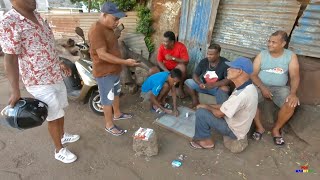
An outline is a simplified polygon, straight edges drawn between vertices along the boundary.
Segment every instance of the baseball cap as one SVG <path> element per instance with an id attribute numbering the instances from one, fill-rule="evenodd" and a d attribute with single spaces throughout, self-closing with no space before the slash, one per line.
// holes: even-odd
<path id="1" fill-rule="evenodd" d="M 253 71 L 253 65 L 251 60 L 247 58 L 243 57 L 240 57 L 231 62 L 226 62 L 227 65 L 233 68 L 241 69 L 242 70 L 248 74 L 250 75 Z"/>
<path id="2" fill-rule="evenodd" d="M 117 4 L 115 4 L 111 2 L 106 2 L 102 5 L 101 12 L 104 13 L 110 14 L 118 18 L 121 18 L 126 17 L 126 14 L 118 9 L 116 5 Z"/>

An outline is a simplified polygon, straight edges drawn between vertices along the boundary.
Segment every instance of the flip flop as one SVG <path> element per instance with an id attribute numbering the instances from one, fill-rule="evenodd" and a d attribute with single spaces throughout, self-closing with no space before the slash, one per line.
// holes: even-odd
<path id="1" fill-rule="evenodd" d="M 210 147 L 205 147 L 201 145 L 199 145 L 201 144 L 196 141 L 191 141 L 189 144 L 191 148 L 196 149 L 214 149 L 215 145 L 214 144 Z"/>
<path id="2" fill-rule="evenodd" d="M 167 109 L 172 109 L 172 107 L 169 103 L 165 103 L 165 105 L 163 107 Z"/>
<path id="3" fill-rule="evenodd" d="M 156 108 L 152 107 L 151 110 L 151 111 L 156 113 L 159 114 L 165 113 L 164 110 L 163 112 L 161 108 L 154 109 Z"/>
<path id="4" fill-rule="evenodd" d="M 286 143 L 285 142 L 282 136 L 278 137 L 273 137 L 274 144 L 278 146 L 282 146 Z"/>
<path id="5" fill-rule="evenodd" d="M 122 120 L 129 119 L 133 117 L 133 115 L 128 113 L 123 113 L 119 116 L 121 117 L 115 118 L 115 117 L 112 119 L 116 121 L 117 120 Z"/>
<path id="6" fill-rule="evenodd" d="M 114 126 L 110 128 L 106 128 L 105 126 L 105 131 L 106 131 L 111 134 L 115 136 L 119 136 L 122 135 L 128 131 L 126 130 L 124 130 L 120 128 L 115 125 Z M 119 133 L 115 133 L 111 130 L 115 129 L 119 131 Z"/>
<path id="7" fill-rule="evenodd" d="M 254 131 L 252 135 L 252 138 L 257 141 L 261 140 L 264 132 L 261 133 L 257 131 Z"/>

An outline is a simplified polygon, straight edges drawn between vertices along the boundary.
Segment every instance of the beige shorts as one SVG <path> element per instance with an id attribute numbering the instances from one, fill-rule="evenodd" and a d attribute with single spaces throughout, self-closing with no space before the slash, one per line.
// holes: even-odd
<path id="1" fill-rule="evenodd" d="M 27 91 L 37 99 L 44 102 L 48 105 L 48 114 L 47 121 L 51 121 L 56 120 L 64 116 L 65 112 L 64 113 L 64 108 L 68 106 L 67 92 L 66 87 L 63 81 L 62 81 L 55 84 L 47 85 L 37 85 L 26 87 Z"/>

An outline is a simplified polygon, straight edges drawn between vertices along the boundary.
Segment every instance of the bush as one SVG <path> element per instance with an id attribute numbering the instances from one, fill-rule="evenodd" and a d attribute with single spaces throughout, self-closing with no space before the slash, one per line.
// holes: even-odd
<path id="1" fill-rule="evenodd" d="M 110 0 L 113 2 L 117 5 L 120 10 L 125 11 L 129 11 L 133 9 L 136 5 L 137 4 L 136 0 Z"/>
<path id="2" fill-rule="evenodd" d="M 136 9 L 137 11 L 138 21 L 136 31 L 141 33 L 145 35 L 146 37 L 145 39 L 146 45 L 148 48 L 149 52 L 153 52 L 154 50 L 154 45 L 151 39 L 151 36 L 154 31 L 154 30 L 152 27 L 152 17 L 150 9 L 149 9 L 146 7 L 142 6 L 138 6 Z"/>

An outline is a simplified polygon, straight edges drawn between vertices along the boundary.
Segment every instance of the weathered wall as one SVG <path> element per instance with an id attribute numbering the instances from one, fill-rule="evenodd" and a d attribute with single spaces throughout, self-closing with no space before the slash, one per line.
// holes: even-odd
<path id="1" fill-rule="evenodd" d="M 92 24 L 98 20 L 99 13 L 80 13 L 76 14 L 41 14 L 47 20 L 51 27 L 54 33 L 56 39 L 68 38 L 72 38 L 76 40 L 81 41 L 81 39 L 76 35 L 75 31 L 75 27 L 81 27 L 84 31 L 85 36 L 87 40 L 88 31 Z M 123 23 L 125 28 L 122 32 L 120 39 L 124 41 L 127 46 L 133 51 L 139 54 L 142 52 L 144 58 L 148 59 L 149 55 L 146 45 L 144 41 L 145 36 L 140 33 L 136 33 L 137 20 L 137 16 L 136 12 L 126 12 L 127 17 L 121 19 L 119 23 Z"/>
<path id="2" fill-rule="evenodd" d="M 300 9 L 300 3 L 296 1 L 288 0 L 279 1 L 275 0 L 221 0 L 219 6 L 218 12 L 214 27 L 214 31 L 212 41 L 221 45 L 224 50 L 229 50 L 243 55 L 247 57 L 254 57 L 258 52 L 266 47 L 266 41 L 271 33 L 275 32 L 277 30 L 283 30 L 290 34 L 296 20 L 296 18 Z"/>
<path id="3" fill-rule="evenodd" d="M 166 31 L 170 30 L 173 31 L 178 37 L 180 17 L 180 12 L 182 1 L 180 0 L 152 0 L 151 4 L 151 8 L 153 20 L 153 27 L 155 31 L 153 35 L 153 40 L 155 44 L 156 48 L 155 49 L 155 54 L 162 40 L 163 34 Z"/>
<path id="4" fill-rule="evenodd" d="M 302 104 L 315 105 L 320 105 L 320 85 L 319 81 L 320 73 L 320 63 L 319 58 L 315 58 L 303 56 L 298 56 L 300 67 L 300 76 L 301 80 L 300 81 L 300 85 L 298 91 L 298 95 Z"/>
<path id="5" fill-rule="evenodd" d="M 191 0 L 183 0 L 182 3 L 180 23 L 179 34 L 179 41 L 183 42 L 187 46 L 189 55 L 189 61 L 187 69 L 188 75 L 191 76 L 195 67 L 201 59 L 205 58 L 207 49 L 211 41 L 211 37 L 213 30 L 213 28 L 217 13 L 217 10 L 219 6 L 220 0 L 214 0 L 216 1 L 208 0 L 195 1 Z"/>
<path id="6" fill-rule="evenodd" d="M 291 39 L 289 45 L 290 48 L 295 52 L 300 55 L 301 55 L 320 58 L 320 32 L 320 2 L 316 3 L 311 2 L 306 8 L 303 13 L 293 31 L 291 35 Z"/>

